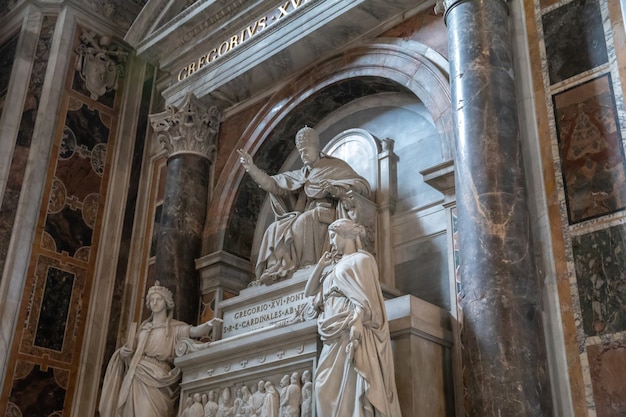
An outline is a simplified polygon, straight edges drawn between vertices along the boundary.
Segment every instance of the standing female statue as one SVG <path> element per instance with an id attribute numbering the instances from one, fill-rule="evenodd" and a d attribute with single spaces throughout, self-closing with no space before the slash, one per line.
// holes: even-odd
<path id="1" fill-rule="evenodd" d="M 256 268 L 257 283 L 269 284 L 288 278 L 297 270 L 308 265 L 314 265 L 324 251 L 328 250 L 327 235 L 328 225 L 338 218 L 347 217 L 347 210 L 342 202 L 350 191 L 369 197 L 370 187 L 366 179 L 360 176 L 344 161 L 320 153 L 319 137 L 315 130 L 309 127 L 304 127 L 297 132 L 295 140 L 297 149 L 304 165 L 301 169 L 269 176 L 254 164 L 250 155 L 242 150 L 238 150 L 241 164 L 261 188 L 270 193 L 271 204 L 276 220 L 266 230 L 261 243 Z"/>
<path id="2" fill-rule="evenodd" d="M 401 417 L 394 377 L 394 367 L 384 301 L 379 282 L 377 265 L 373 256 L 361 249 L 360 239 L 365 233 L 364 228 L 348 219 L 340 219 L 329 225 L 329 237 L 334 252 L 322 255 L 305 287 L 305 296 L 315 296 L 313 302 L 318 311 L 318 331 L 323 343 L 314 384 L 314 392 L 318 417 L 367 417 L 372 416 Z"/>
<path id="3" fill-rule="evenodd" d="M 157 283 L 147 291 L 146 304 L 151 311 L 150 317 L 141 324 L 135 338 L 119 349 L 113 354 L 106 371 L 99 408 L 100 417 L 136 417 L 140 416 L 161 417 L 175 417 L 179 389 L 180 370 L 173 365 L 176 345 L 181 338 L 197 338 L 207 335 L 217 319 L 195 326 L 173 319 L 172 314 L 174 303 L 171 291 Z"/>

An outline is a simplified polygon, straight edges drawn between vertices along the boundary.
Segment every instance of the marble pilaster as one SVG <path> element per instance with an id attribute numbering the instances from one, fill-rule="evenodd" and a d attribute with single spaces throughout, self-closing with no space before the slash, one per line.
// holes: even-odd
<path id="1" fill-rule="evenodd" d="M 521 150 L 509 30 L 509 8 L 506 0 L 466 1 L 445 1 L 445 18 L 448 29 L 452 99 L 457 139 L 456 182 L 460 255 L 462 326 L 461 334 L 466 416 L 552 416 L 549 382 L 542 325 L 539 289 L 530 233 L 529 211 Z"/>
<path id="2" fill-rule="evenodd" d="M 160 229 L 157 239 L 156 262 L 156 278 L 160 280 L 161 284 L 174 290 L 175 309 L 174 315 L 177 319 L 192 323 L 196 323 L 198 316 L 198 302 L 189 300 L 199 300 L 199 282 L 194 260 L 201 255 L 202 233 L 206 212 L 210 180 L 210 172 L 217 148 L 216 143 L 219 124 L 219 113 L 216 106 L 206 106 L 190 93 L 179 107 L 169 106 L 166 111 L 150 116 L 151 123 L 168 155 L 165 191 Z"/>

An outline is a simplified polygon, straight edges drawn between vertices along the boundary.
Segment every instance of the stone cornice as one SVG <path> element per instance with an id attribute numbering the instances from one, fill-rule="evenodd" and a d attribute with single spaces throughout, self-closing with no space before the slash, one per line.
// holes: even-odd
<path id="1" fill-rule="evenodd" d="M 219 111 L 216 105 L 206 106 L 191 93 L 187 93 L 183 103 L 178 107 L 171 105 L 163 112 L 149 116 L 151 124 L 160 142 L 167 152 L 169 158 L 177 154 L 196 154 L 207 158 L 213 163 L 217 148 L 217 137 L 219 125 Z"/>

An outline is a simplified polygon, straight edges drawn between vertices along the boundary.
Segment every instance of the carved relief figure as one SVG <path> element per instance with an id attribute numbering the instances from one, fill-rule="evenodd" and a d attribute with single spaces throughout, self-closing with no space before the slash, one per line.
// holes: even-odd
<path id="1" fill-rule="evenodd" d="M 299 373 L 295 372 L 290 375 L 290 384 L 286 387 L 284 395 L 281 395 L 281 417 L 300 417 L 300 406 L 302 398 L 300 384 L 300 378 Z"/>
<path id="2" fill-rule="evenodd" d="M 176 344 L 183 338 L 197 338 L 207 335 L 213 326 L 215 319 L 197 326 L 190 325 L 172 318 L 174 303 L 171 291 L 157 283 L 147 291 L 146 304 L 151 311 L 150 317 L 140 325 L 135 337 L 114 353 L 108 365 L 104 380 L 99 409 L 100 417 L 132 417 L 148 415 L 152 417 L 174 417 L 179 392 L 180 370 L 173 365 Z"/>
<path id="3" fill-rule="evenodd" d="M 237 415 L 240 417 L 248 417 L 251 415 L 252 409 L 251 401 L 252 395 L 247 385 L 244 384 L 241 388 L 241 402 L 237 411 Z"/>
<path id="4" fill-rule="evenodd" d="M 302 380 L 302 386 L 301 393 L 302 397 L 301 412 L 301 417 L 311 417 L 312 409 L 312 378 L 310 370 L 305 370 L 302 375 L 301 382 Z"/>
<path id="5" fill-rule="evenodd" d="M 271 381 L 267 381 L 265 384 L 265 388 L 266 394 L 265 396 L 261 414 L 261 417 L 280 417 L 280 400 L 278 392 Z"/>
<path id="6" fill-rule="evenodd" d="M 201 399 L 201 395 L 199 393 L 195 393 L 193 396 L 193 402 L 191 406 L 189 407 L 187 415 L 189 417 L 204 417 L 204 408 L 202 405 Z"/>
<path id="7" fill-rule="evenodd" d="M 230 388 L 223 388 L 222 395 L 220 399 L 219 408 L 217 413 L 217 417 L 234 417 L 236 410 L 234 402 L 232 398 Z"/>
<path id="8" fill-rule="evenodd" d="M 265 396 L 266 396 L 265 383 L 262 379 L 257 384 L 257 391 L 253 393 L 251 399 L 250 403 L 251 407 L 251 417 L 261 417 Z"/>
<path id="9" fill-rule="evenodd" d="M 319 309 L 318 330 L 323 346 L 320 356 L 314 384 L 314 392 L 318 417 L 367 416 L 401 417 L 395 384 L 393 360 L 385 308 L 378 277 L 378 268 L 374 257 L 361 249 L 360 239 L 365 233 L 364 228 L 348 219 L 340 219 L 329 225 L 329 237 L 334 252 L 322 255 L 305 287 L 305 296 L 314 296 L 313 303 Z"/>
<path id="10" fill-rule="evenodd" d="M 320 153 L 319 137 L 315 130 L 309 127 L 304 127 L 297 132 L 295 140 L 297 149 L 304 165 L 302 169 L 269 176 L 255 165 L 250 155 L 242 150 L 238 150 L 241 164 L 261 188 L 270 193 L 271 204 L 276 220 L 266 230 L 261 243 L 256 268 L 257 283 L 269 284 L 290 277 L 296 270 L 306 266 L 315 264 L 323 252 L 328 250 L 327 228 L 335 219 L 348 216 L 346 206 L 342 203 L 349 191 L 368 196 L 370 189 L 367 180 L 358 175 L 346 162 Z"/>
<path id="11" fill-rule="evenodd" d="M 208 396 L 208 401 L 204 409 L 204 417 L 216 417 L 219 408 L 219 404 L 216 401 L 216 396 L 215 391 L 209 391 Z"/>

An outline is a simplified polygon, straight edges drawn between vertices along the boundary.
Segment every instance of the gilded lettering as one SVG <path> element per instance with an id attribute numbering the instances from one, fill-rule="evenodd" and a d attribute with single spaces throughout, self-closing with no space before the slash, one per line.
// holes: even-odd
<path id="1" fill-rule="evenodd" d="M 217 53 L 218 51 L 218 56 L 221 56 L 226 53 L 230 50 L 230 44 L 228 41 L 224 41 L 219 47 Z M 223 50 L 223 47 L 225 47 L 225 50 Z"/>
<path id="2" fill-rule="evenodd" d="M 260 20 L 258 21 L 256 21 L 253 26 L 249 26 L 246 30 L 249 38 L 254 36 L 256 34 L 257 28 L 258 30 Z"/>
<path id="3" fill-rule="evenodd" d="M 230 48 L 228 49 L 233 49 L 238 46 L 239 42 L 239 36 L 237 35 L 235 35 L 231 37 L 230 44 Z"/>
<path id="4" fill-rule="evenodd" d="M 179 72 L 178 77 L 178 81 L 181 81 L 187 77 L 187 67 L 183 67 Z"/>
<path id="5" fill-rule="evenodd" d="M 287 1 L 283 6 L 278 6 L 278 10 L 280 13 L 280 15 L 276 18 L 279 19 L 280 19 L 289 14 L 289 13 L 287 10 L 289 6 L 290 2 L 291 1 Z"/>
<path id="6" fill-rule="evenodd" d="M 207 55 L 207 63 L 209 63 L 213 61 L 217 58 L 217 48 L 213 48 Z"/>
<path id="7" fill-rule="evenodd" d="M 188 76 L 190 76 L 196 71 L 195 64 L 196 63 L 190 63 L 188 67 Z"/>
<path id="8" fill-rule="evenodd" d="M 294 10 L 298 8 L 302 4 L 302 0 L 291 0 L 291 4 Z"/>
<path id="9" fill-rule="evenodd" d="M 202 68 L 205 64 L 206 56 L 202 55 L 198 60 L 198 64 L 197 68 L 198 70 Z"/>
<path id="10" fill-rule="evenodd" d="M 267 26 L 267 16 L 265 16 L 260 19 L 259 18 L 258 22 L 257 22 L 260 29 L 261 30 L 265 29 Z"/>

